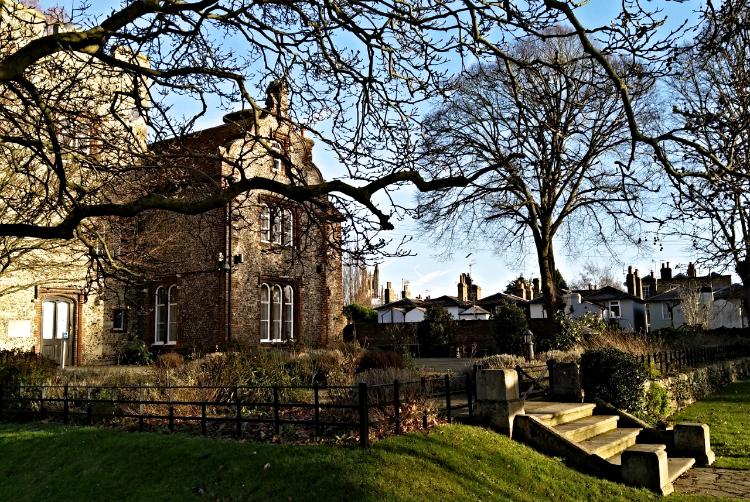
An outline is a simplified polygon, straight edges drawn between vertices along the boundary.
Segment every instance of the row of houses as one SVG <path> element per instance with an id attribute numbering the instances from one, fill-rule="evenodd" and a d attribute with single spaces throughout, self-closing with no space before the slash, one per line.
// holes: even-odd
<path id="1" fill-rule="evenodd" d="M 731 284 L 731 276 L 712 273 L 698 277 L 694 264 L 690 263 L 686 274 L 673 275 L 669 262 L 662 264 L 659 277 L 652 271 L 649 276 L 641 278 L 638 270 L 629 267 L 625 283 L 626 291 L 611 286 L 565 291 L 563 297 L 565 303 L 564 312 L 574 320 L 590 314 L 618 325 L 625 330 L 647 332 L 670 327 L 676 328 L 686 324 L 701 324 L 710 328 L 740 328 L 748 326 L 747 314 L 743 309 L 743 285 Z M 429 305 L 439 305 L 456 320 L 489 320 L 503 302 L 513 303 L 523 308 L 531 320 L 550 317 L 537 279 L 530 284 L 517 283 L 516 294 L 499 293 L 483 298 L 479 286 L 467 284 L 467 277 L 462 273 L 458 285 L 457 296 L 445 295 L 434 299 L 408 298 L 408 288 L 402 292 L 401 298 L 376 307 L 379 323 L 405 323 L 422 321 Z M 392 289 L 390 282 L 386 290 Z"/>

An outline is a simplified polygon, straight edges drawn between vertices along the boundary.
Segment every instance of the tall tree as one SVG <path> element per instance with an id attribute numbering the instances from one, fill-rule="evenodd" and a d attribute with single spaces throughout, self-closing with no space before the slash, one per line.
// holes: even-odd
<path id="1" fill-rule="evenodd" d="M 735 269 L 744 284 L 746 308 L 750 306 L 750 38 L 750 7 L 743 1 L 727 1 L 715 12 L 707 11 L 703 28 L 693 44 L 684 47 L 677 57 L 677 70 L 672 81 L 673 98 L 674 135 L 694 146 L 686 149 L 679 142 L 671 153 L 676 172 L 671 177 L 675 193 L 672 199 L 673 215 L 669 228 L 681 236 L 687 236 L 705 261 L 716 267 Z"/>
<path id="2" fill-rule="evenodd" d="M 528 37 L 514 44 L 511 53 L 518 63 L 507 61 L 478 65 L 455 81 L 450 96 L 426 119 L 421 147 L 420 166 L 429 177 L 441 174 L 469 176 L 485 172 L 478 180 L 465 187 L 424 193 L 420 197 L 418 215 L 424 229 L 449 246 L 467 239 L 492 239 L 500 252 L 509 252 L 527 249 L 529 239 L 535 248 L 547 310 L 552 312 L 560 306 L 553 241 L 560 233 L 570 239 L 585 235 L 585 231 L 606 241 L 614 234 L 629 236 L 631 230 L 622 215 L 638 208 L 638 196 L 644 185 L 641 172 L 634 168 L 630 173 L 618 165 L 629 157 L 625 148 L 630 141 L 624 109 L 594 61 L 587 58 L 576 41 L 565 36 L 563 28 L 556 28 L 539 37 Z M 633 76 L 631 85 L 637 94 L 643 84 Z M 613 61 L 625 73 L 629 72 L 624 64 Z"/>

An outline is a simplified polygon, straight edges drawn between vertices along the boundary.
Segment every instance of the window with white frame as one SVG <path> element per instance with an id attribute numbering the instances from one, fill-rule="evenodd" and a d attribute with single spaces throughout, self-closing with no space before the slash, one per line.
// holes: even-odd
<path id="1" fill-rule="evenodd" d="M 609 302 L 609 306 L 610 318 L 621 318 L 621 311 L 620 304 L 619 300 L 614 300 Z"/>
<path id="2" fill-rule="evenodd" d="M 261 242 L 272 243 L 277 245 L 290 246 L 294 245 L 294 213 L 290 208 L 274 207 L 264 203 L 261 206 Z"/>
<path id="3" fill-rule="evenodd" d="M 293 285 L 273 284 L 263 283 L 260 288 L 260 305 L 261 309 L 260 322 L 260 336 L 261 342 L 279 342 L 294 339 L 294 301 L 295 291 Z"/>
<path id="4" fill-rule="evenodd" d="M 281 157 L 282 151 L 281 146 L 279 142 L 275 140 L 271 140 L 269 143 L 271 150 L 273 154 L 273 165 L 272 170 L 279 173 L 282 169 L 282 161 Z"/>
<path id="5" fill-rule="evenodd" d="M 155 313 L 155 327 L 154 344 L 159 345 L 167 345 L 176 344 L 177 340 L 177 312 L 178 290 L 176 285 L 158 286 L 155 292 L 155 301 L 154 305 Z"/>
<path id="6" fill-rule="evenodd" d="M 668 320 L 672 319 L 672 310 L 669 305 L 668 302 L 662 302 L 662 318 L 666 320 Z"/>
<path id="7" fill-rule="evenodd" d="M 644 285 L 643 288 L 643 296 L 644 298 L 648 298 L 650 295 L 650 286 L 648 285 Z"/>

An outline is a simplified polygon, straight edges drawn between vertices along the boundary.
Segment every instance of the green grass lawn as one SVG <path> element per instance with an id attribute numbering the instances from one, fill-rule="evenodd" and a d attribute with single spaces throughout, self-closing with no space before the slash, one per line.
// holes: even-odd
<path id="1" fill-rule="evenodd" d="M 368 450 L 351 447 L 273 445 L 235 442 L 177 434 L 131 433 L 108 429 L 38 424 L 0 425 L 0 501 L 183 501 L 198 500 L 221 501 L 506 501 L 583 501 L 658 500 L 652 493 L 597 479 L 567 468 L 560 460 L 544 456 L 503 436 L 475 427 L 457 425 L 436 427 L 428 433 L 415 433 L 378 441 Z M 669 501 L 699 501 L 716 499 L 674 494 Z"/>
<path id="2" fill-rule="evenodd" d="M 712 448 L 716 455 L 715 467 L 739 469 L 750 469 L 750 381 L 740 381 L 732 384 L 720 391 L 692 405 L 671 417 L 669 421 L 676 423 L 684 421 L 705 423 L 709 425 Z"/>

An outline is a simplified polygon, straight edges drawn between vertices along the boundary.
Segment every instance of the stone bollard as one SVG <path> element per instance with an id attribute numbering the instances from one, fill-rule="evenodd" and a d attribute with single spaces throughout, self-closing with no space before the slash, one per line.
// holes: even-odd
<path id="1" fill-rule="evenodd" d="M 622 481 L 627 484 L 644 487 L 663 495 L 667 495 L 673 492 L 673 486 L 669 479 L 668 459 L 665 445 L 640 444 L 631 447 L 621 453 L 621 463 Z"/>
<path id="2" fill-rule="evenodd" d="M 710 439 L 710 429 L 707 424 L 697 423 L 682 423 L 674 425 L 674 448 L 676 453 L 681 456 L 695 458 L 696 464 L 700 466 L 708 466 L 713 464 L 715 460 L 715 453 L 711 450 Z"/>
<path id="3" fill-rule="evenodd" d="M 515 370 L 503 369 L 478 370 L 476 383 L 477 391 L 474 415 L 475 419 L 479 424 L 489 426 L 512 437 L 513 422 L 516 415 L 524 413 L 524 403 L 519 397 L 518 375 Z"/>
<path id="4" fill-rule="evenodd" d="M 573 362 L 568 363 L 556 363 L 550 367 L 550 375 L 551 399 L 567 402 L 583 402 L 584 396 L 580 367 L 579 363 Z"/>

